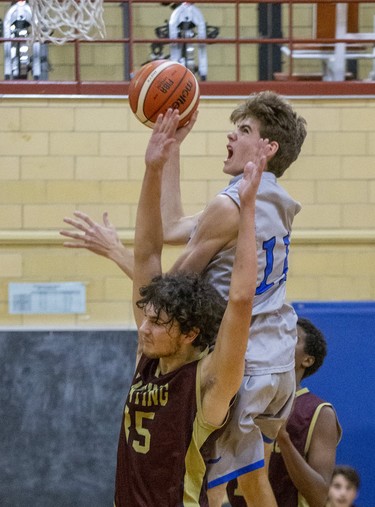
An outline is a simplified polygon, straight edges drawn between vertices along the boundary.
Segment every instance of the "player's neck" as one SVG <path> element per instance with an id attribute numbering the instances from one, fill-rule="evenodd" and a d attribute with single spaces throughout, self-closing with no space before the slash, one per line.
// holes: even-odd
<path id="1" fill-rule="evenodd" d="M 182 350 L 172 356 L 164 357 L 159 358 L 159 366 L 161 374 L 166 374 L 172 371 L 176 370 L 186 364 L 199 359 L 201 355 L 201 349 L 192 346 Z"/>
<path id="2" fill-rule="evenodd" d="M 295 371 L 296 377 L 296 386 L 302 387 L 300 385 L 303 378 L 303 375 L 305 371 L 305 369 L 298 369 L 298 367 Z"/>

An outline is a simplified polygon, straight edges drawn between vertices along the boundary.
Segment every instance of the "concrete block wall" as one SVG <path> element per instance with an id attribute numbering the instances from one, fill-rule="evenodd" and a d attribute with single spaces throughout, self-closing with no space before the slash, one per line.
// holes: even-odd
<path id="1" fill-rule="evenodd" d="M 62 219 L 78 208 L 100 221 L 104 211 L 108 211 L 111 220 L 119 229 L 121 238 L 131 249 L 136 209 L 143 171 L 143 155 L 150 133 L 131 113 L 126 98 L 3 98 L 0 102 L 0 277 L 0 326 L 107 327 L 128 327 L 133 325 L 131 307 L 131 285 L 119 268 L 106 259 L 85 251 L 64 249 L 58 231 L 64 227 Z M 291 300 L 370 300 L 375 298 L 375 127 L 372 120 L 375 112 L 375 100 L 370 98 L 336 99 L 289 99 L 308 123 L 308 136 L 299 159 L 279 181 L 304 207 L 296 218 L 292 240 L 287 296 Z M 227 178 L 222 172 L 222 162 L 226 155 L 226 135 L 231 127 L 228 119 L 231 111 L 242 99 L 224 99 L 202 98 L 198 122 L 183 147 L 182 174 L 182 195 L 186 214 L 197 212 L 226 184 Z M 82 315 L 10 315 L 8 311 L 8 282 L 58 282 L 79 280 L 87 286 L 87 312 Z M 173 247 L 165 249 L 164 268 L 171 266 L 181 249 Z"/>

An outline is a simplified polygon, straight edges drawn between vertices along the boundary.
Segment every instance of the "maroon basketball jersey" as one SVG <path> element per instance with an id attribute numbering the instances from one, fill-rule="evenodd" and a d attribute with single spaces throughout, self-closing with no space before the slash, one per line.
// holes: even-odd
<path id="1" fill-rule="evenodd" d="M 294 445 L 305 460 L 309 447 L 312 433 L 321 408 L 325 406 L 333 406 L 310 392 L 307 388 L 302 388 L 296 392 L 296 396 L 292 411 L 289 417 L 286 428 Z M 274 492 L 278 507 L 298 507 L 303 505 L 307 505 L 298 494 L 298 491 L 289 477 L 284 461 L 276 442 L 271 456 L 269 470 L 269 479 Z M 246 507 L 246 502 L 242 495 L 237 491 L 237 481 L 233 480 L 228 483 L 227 490 L 228 497 L 232 507 Z M 341 429 L 337 420 L 340 438 L 341 433 Z"/>
<path id="2" fill-rule="evenodd" d="M 164 375 L 160 373 L 157 360 L 151 360 L 142 355 L 126 401 L 119 440 L 116 478 L 115 507 L 157 507 L 208 506 L 206 494 L 206 447 L 210 445 L 217 429 L 203 421 L 200 399 L 199 360 L 189 363 L 174 371 Z"/>
<path id="3" fill-rule="evenodd" d="M 297 391 L 293 408 L 286 427 L 294 446 L 305 459 L 308 451 L 311 435 L 315 425 L 316 418 L 322 406 L 332 406 L 313 394 L 309 392 L 307 387 Z M 298 507 L 298 491 L 289 476 L 283 459 L 279 449 L 275 443 L 270 462 L 269 473 L 269 477 L 278 505 L 285 507 Z"/>

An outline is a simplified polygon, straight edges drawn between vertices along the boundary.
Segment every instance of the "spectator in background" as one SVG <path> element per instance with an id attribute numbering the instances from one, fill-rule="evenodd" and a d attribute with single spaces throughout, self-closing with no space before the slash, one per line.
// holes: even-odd
<path id="1" fill-rule="evenodd" d="M 346 465 L 337 465 L 334 470 L 329 491 L 327 507 L 355 507 L 354 502 L 357 498 L 360 486 L 360 478 L 358 472 L 353 467 Z"/>

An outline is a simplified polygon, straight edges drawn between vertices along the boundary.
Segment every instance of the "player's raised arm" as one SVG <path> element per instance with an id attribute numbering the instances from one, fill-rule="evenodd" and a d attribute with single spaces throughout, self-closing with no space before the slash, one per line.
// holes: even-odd
<path id="1" fill-rule="evenodd" d="M 143 319 L 143 311 L 136 307 L 136 302 L 139 298 L 139 288 L 150 282 L 153 277 L 161 273 L 161 255 L 163 243 L 163 235 L 160 206 L 162 174 L 164 166 L 168 158 L 172 144 L 175 142 L 175 134 L 179 119 L 178 110 L 168 110 L 164 116 L 160 115 L 154 127 L 145 155 L 145 172 L 140 195 L 137 211 L 134 246 L 133 300 L 133 310 L 138 327 Z"/>
<path id="2" fill-rule="evenodd" d="M 191 131 L 197 118 L 198 112 L 196 110 L 188 124 L 178 129 L 176 133 L 176 141 L 171 148 L 170 155 L 163 171 L 161 202 L 161 207 L 164 238 L 164 243 L 179 245 L 187 243 L 195 226 L 200 213 L 190 216 L 185 216 L 181 200 L 180 177 L 180 148 L 181 144 Z"/>
<path id="3" fill-rule="evenodd" d="M 239 187 L 240 205 L 240 214 L 237 245 L 231 280 L 228 304 L 219 331 L 214 350 L 207 359 L 203 381 L 209 387 L 203 401 L 204 412 L 209 418 L 209 422 L 220 423 L 220 418 L 229 402 L 240 387 L 244 372 L 244 358 L 246 350 L 251 319 L 253 299 L 256 287 L 257 267 L 255 232 L 255 200 L 262 173 L 266 164 L 266 158 L 263 151 L 267 150 L 268 141 L 264 140 L 262 146 L 262 152 L 257 163 L 250 162 L 246 164 L 242 181 Z"/>

